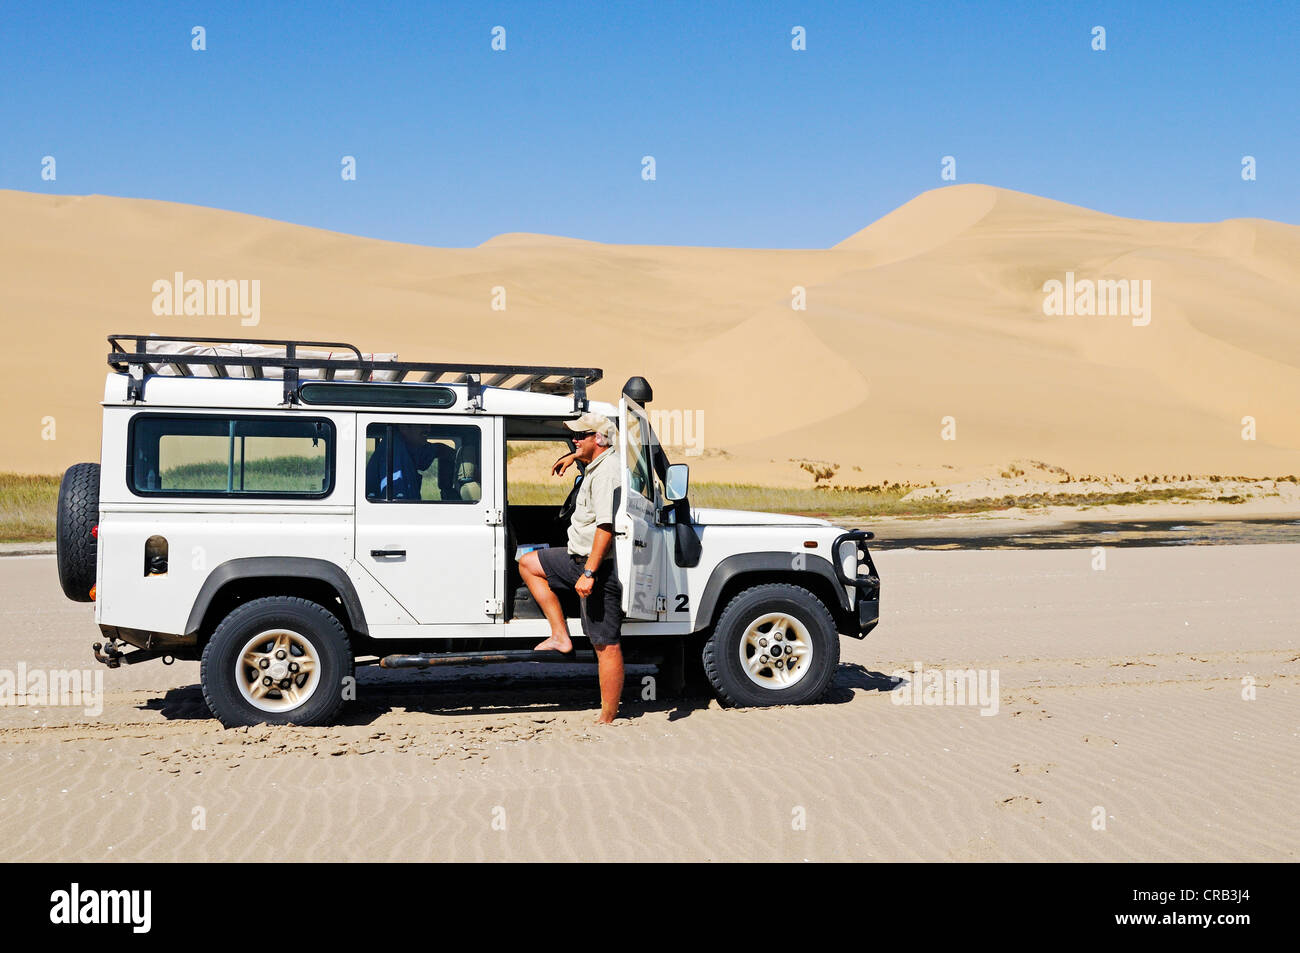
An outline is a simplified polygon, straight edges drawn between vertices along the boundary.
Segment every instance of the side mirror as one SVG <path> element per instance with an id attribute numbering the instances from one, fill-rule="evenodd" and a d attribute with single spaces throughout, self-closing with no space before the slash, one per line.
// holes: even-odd
<path id="1" fill-rule="evenodd" d="M 675 502 L 686 499 L 689 482 L 689 467 L 685 464 L 672 464 L 667 467 L 665 483 L 665 497 L 668 502 Z"/>

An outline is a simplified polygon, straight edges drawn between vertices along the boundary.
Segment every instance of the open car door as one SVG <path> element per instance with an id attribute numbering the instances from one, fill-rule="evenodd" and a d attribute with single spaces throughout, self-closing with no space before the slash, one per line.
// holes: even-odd
<path id="1" fill-rule="evenodd" d="M 651 462 L 651 431 L 644 410 L 634 401 L 623 395 L 619 403 L 619 456 L 622 467 L 622 484 L 615 516 L 615 550 L 620 580 L 623 587 L 623 613 L 627 620 L 656 620 L 660 618 L 661 577 L 665 550 L 666 528 L 658 526 L 656 517 L 660 503 Z"/>

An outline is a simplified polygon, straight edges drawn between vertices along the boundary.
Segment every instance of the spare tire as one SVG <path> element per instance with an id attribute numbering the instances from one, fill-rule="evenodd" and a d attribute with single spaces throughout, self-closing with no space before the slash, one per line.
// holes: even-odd
<path id="1" fill-rule="evenodd" d="M 97 539 L 93 532 L 99 521 L 99 500 L 100 466 L 94 463 L 79 463 L 66 470 L 61 482 L 57 506 L 57 561 L 59 577 L 64 594 L 71 600 L 82 602 L 93 602 L 90 591 L 96 582 L 97 560 Z"/>

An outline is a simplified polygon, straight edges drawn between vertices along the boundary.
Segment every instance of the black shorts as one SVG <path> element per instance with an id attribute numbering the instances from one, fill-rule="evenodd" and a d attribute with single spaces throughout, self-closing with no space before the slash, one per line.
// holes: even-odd
<path id="1" fill-rule="evenodd" d="M 590 596 L 580 600 L 583 632 L 593 645 L 601 646 L 619 644 L 622 619 L 622 590 L 615 568 L 615 559 L 612 555 L 605 559 L 594 575 L 594 586 Z M 587 557 L 571 554 L 564 548 L 553 547 L 538 551 L 539 563 L 552 589 L 563 588 L 573 590 L 586 565 Z"/>

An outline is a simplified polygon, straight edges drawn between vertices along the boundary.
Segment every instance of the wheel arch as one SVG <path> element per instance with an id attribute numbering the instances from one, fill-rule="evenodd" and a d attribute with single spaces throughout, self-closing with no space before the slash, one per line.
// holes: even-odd
<path id="1" fill-rule="evenodd" d="M 363 636 L 369 635 L 362 605 L 354 586 L 342 567 L 328 560 L 305 557 L 244 557 L 223 562 L 210 573 L 197 595 L 186 624 L 185 635 L 205 638 L 228 612 L 245 601 L 269 595 L 300 597 L 318 603 L 335 614 L 346 629 Z"/>
<path id="2" fill-rule="evenodd" d="M 713 626 L 722 610 L 734 595 L 747 588 L 766 583 L 791 583 L 806 588 L 823 602 L 834 618 L 839 632 L 852 622 L 852 608 L 842 586 L 837 579 L 830 561 L 819 555 L 773 551 L 737 554 L 724 558 L 714 568 L 698 601 L 694 627 L 697 632 Z M 802 559 L 802 568 L 796 568 L 796 559 Z"/>

